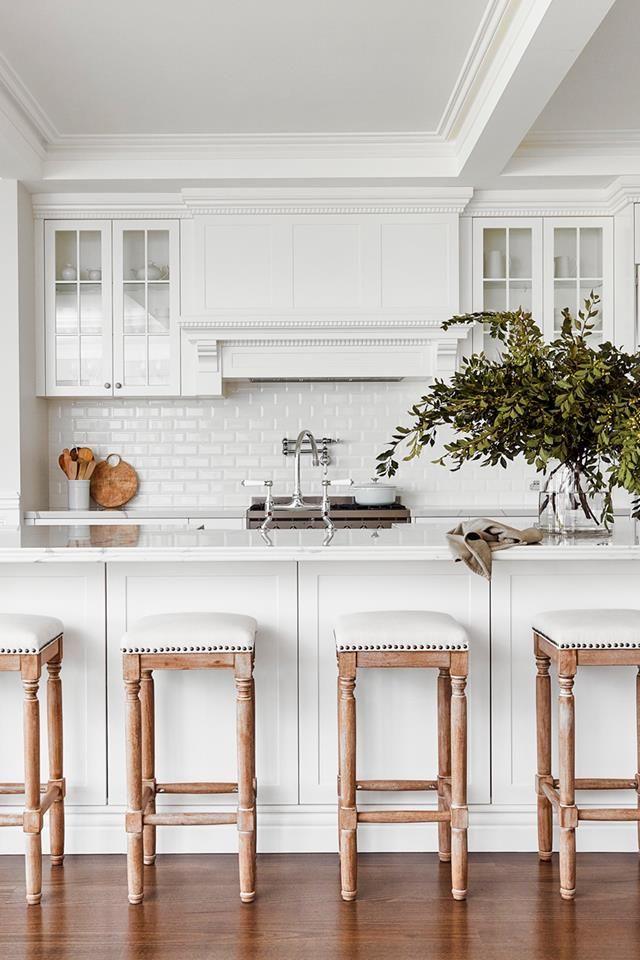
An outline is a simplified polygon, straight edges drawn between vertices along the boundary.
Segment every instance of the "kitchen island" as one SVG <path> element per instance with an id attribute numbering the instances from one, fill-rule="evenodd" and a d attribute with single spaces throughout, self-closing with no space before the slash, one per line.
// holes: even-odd
<path id="1" fill-rule="evenodd" d="M 218 610 L 252 614 L 259 623 L 256 664 L 259 849 L 268 852 L 336 849 L 336 670 L 332 626 L 339 614 L 365 609 L 438 609 L 457 617 L 470 632 L 469 725 L 470 846 L 472 850 L 536 850 L 533 782 L 535 772 L 534 665 L 530 625 L 535 611 L 565 607 L 638 607 L 640 552 L 637 524 L 620 519 L 610 539 L 544 543 L 497 553 L 491 585 L 452 561 L 445 540 L 446 524 L 436 521 L 384 530 L 339 530 L 326 546 L 323 530 L 273 531 L 269 545 L 257 531 L 206 531 L 125 526 L 28 527 L 0 532 L 0 611 L 47 613 L 65 622 L 64 697 L 68 851 L 73 852 L 123 852 L 125 787 L 123 704 L 119 642 L 129 623 L 146 614 L 185 610 Z M 234 692 L 230 676 L 206 671 L 157 675 L 157 771 L 162 780 L 231 780 L 235 779 Z M 359 776 L 367 779 L 432 777 L 436 771 L 435 676 L 431 671 L 370 671 L 358 676 Z M 630 777 L 636 773 L 635 675 L 631 668 L 580 670 L 576 687 L 578 776 Z M 369 825 L 360 832 L 360 849 L 399 850 L 437 849 L 433 825 Z M 195 832 L 165 828 L 159 832 L 159 851 L 235 850 L 234 828 L 201 828 Z M 622 823 L 586 823 L 580 830 L 581 849 L 636 849 L 636 826 Z M 20 717 L 22 689 L 14 676 L 2 674 L 0 686 L 3 719 Z M 17 737 L 4 739 L 1 759 L 4 780 L 21 780 L 21 742 Z M 22 838 L 17 830 L 0 832 L 0 852 L 21 852 Z M 609 797 L 609 801 L 635 804 L 633 793 Z M 390 797 L 370 795 L 367 800 L 378 808 Z M 423 797 L 405 795 L 406 806 L 415 807 Z M 184 797 L 185 806 L 203 803 L 203 797 Z"/>

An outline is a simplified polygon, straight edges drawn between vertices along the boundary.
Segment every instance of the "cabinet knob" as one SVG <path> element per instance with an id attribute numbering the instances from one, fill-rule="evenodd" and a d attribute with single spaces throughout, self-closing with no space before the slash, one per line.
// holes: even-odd
<path id="1" fill-rule="evenodd" d="M 122 387 L 122 383 L 118 382 L 116 382 L 115 385 L 116 389 L 121 389 Z"/>
<path id="2" fill-rule="evenodd" d="M 107 389 L 111 389 L 111 383 L 109 382 L 105 382 L 104 384 L 104 388 Z"/>

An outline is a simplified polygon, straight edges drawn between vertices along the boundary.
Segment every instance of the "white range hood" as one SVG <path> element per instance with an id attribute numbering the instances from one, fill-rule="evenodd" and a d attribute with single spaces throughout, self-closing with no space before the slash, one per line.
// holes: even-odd
<path id="1" fill-rule="evenodd" d="M 468 328 L 441 329 L 441 322 L 459 311 L 459 218 L 473 191 L 462 188 L 390 188 L 371 195 L 365 190 L 309 189 L 302 194 L 285 188 L 250 192 L 184 190 L 185 214 L 181 226 L 182 283 L 181 354 L 183 395 L 221 395 L 225 381 L 260 380 L 426 379 L 449 373 L 455 368 L 460 340 L 468 336 Z"/>
<path id="2" fill-rule="evenodd" d="M 377 321 L 362 321 L 362 325 L 354 328 L 353 321 L 347 325 L 328 321 L 275 323 L 256 319 L 241 324 L 214 324 L 208 319 L 183 319 L 181 325 L 182 395 L 222 395 L 225 381 L 252 380 L 422 380 L 450 374 L 456 369 L 460 341 L 468 336 L 468 327 L 456 327 L 443 334 L 440 325 L 416 322 L 391 325 Z"/>

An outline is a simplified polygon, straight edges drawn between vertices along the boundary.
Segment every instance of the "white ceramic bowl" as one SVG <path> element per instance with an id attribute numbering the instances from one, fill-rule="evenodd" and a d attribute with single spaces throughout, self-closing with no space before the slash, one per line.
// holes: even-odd
<path id="1" fill-rule="evenodd" d="M 393 485 L 380 483 L 376 481 L 370 482 L 372 483 L 354 486 L 353 491 L 355 501 L 358 505 L 367 506 L 380 506 L 392 504 L 396 501 L 397 495 L 397 488 Z"/>

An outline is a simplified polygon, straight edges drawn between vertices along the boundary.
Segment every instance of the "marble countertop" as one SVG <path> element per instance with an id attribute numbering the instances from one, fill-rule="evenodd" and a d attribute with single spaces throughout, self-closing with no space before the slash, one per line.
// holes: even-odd
<path id="1" fill-rule="evenodd" d="M 301 560 L 451 560 L 445 534 L 451 524 L 435 521 L 429 524 L 397 526 L 386 530 L 337 530 L 330 544 L 324 545 L 324 530 L 276 530 L 271 533 L 271 544 L 266 543 L 259 531 L 240 530 L 232 531 L 196 530 L 129 525 L 69 526 L 32 526 L 0 531 L 0 562 L 85 561 L 93 562 L 138 561 L 164 561 Z M 495 555 L 496 562 L 529 560 L 640 559 L 640 545 L 638 524 L 627 519 L 617 520 L 611 537 L 564 540 L 548 537 L 540 544 L 501 551 Z"/>

